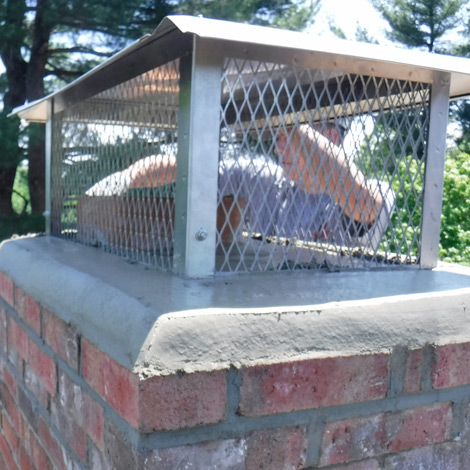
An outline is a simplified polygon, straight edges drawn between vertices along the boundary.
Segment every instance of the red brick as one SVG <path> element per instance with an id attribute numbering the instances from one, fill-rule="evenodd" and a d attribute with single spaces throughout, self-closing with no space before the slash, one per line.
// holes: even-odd
<path id="1" fill-rule="evenodd" d="M 86 433 L 101 450 L 104 450 L 104 420 L 102 407 L 95 401 L 91 397 L 88 393 L 84 393 L 84 405 L 85 409 L 84 430 Z"/>
<path id="2" fill-rule="evenodd" d="M 86 339 L 82 339 L 81 347 L 82 359 L 82 373 L 84 378 L 98 394 L 104 397 L 105 394 L 104 389 L 104 370 L 106 367 L 109 359 L 107 355 L 98 349 Z"/>
<path id="3" fill-rule="evenodd" d="M 20 457 L 19 455 L 20 469 L 23 470 L 36 470 L 29 456 L 26 452 L 23 447 L 20 446 Z"/>
<path id="4" fill-rule="evenodd" d="M 21 442 L 26 442 L 27 430 L 27 425 L 26 421 L 24 417 L 18 409 L 17 412 L 13 414 L 15 415 L 10 415 L 10 417 L 14 427 L 16 430 Z"/>
<path id="5" fill-rule="evenodd" d="M 64 449 L 56 438 L 51 433 L 48 425 L 47 425 L 42 418 L 39 423 L 39 437 L 44 446 L 45 449 L 51 457 L 54 463 L 59 470 L 66 470 L 66 464 L 64 460 L 63 453 Z"/>
<path id="6" fill-rule="evenodd" d="M 22 441 L 25 439 L 26 431 L 26 426 L 25 421 L 15 401 L 6 387 L 2 384 L 1 393 L 0 394 L 3 406 L 7 413 L 14 428 Z"/>
<path id="7" fill-rule="evenodd" d="M 291 427 L 259 430 L 252 433 L 247 437 L 247 449 L 246 462 L 245 466 L 246 470 L 271 469 L 299 469 L 304 468 L 305 464 L 307 442 L 305 428 L 303 427 Z"/>
<path id="8" fill-rule="evenodd" d="M 408 351 L 406 360 L 403 383 L 403 394 L 414 394 L 419 393 L 420 389 L 421 377 L 421 372 L 423 353 L 422 349 Z"/>
<path id="9" fill-rule="evenodd" d="M 13 348 L 19 355 L 22 359 L 27 360 L 28 358 L 28 338 L 25 330 L 18 325 L 12 318 L 9 318 L 8 325 L 8 346 L 9 352 Z"/>
<path id="10" fill-rule="evenodd" d="M 14 456 L 18 455 L 19 438 L 15 430 L 10 423 L 9 419 L 5 413 L 2 413 L 2 427 L 5 438 L 8 443 L 10 448 Z"/>
<path id="11" fill-rule="evenodd" d="M 15 290 L 15 304 L 16 310 L 18 314 L 26 323 L 32 327 L 35 332 L 39 335 L 40 333 L 40 312 L 38 303 L 22 290 L 18 286 Z"/>
<path id="12" fill-rule="evenodd" d="M 354 403 L 385 398 L 388 387 L 388 370 L 389 354 L 380 353 L 367 355 L 332 357 L 325 357 L 295 362 L 253 367 L 247 369 L 243 372 L 240 402 L 240 414 L 251 416 L 257 416 L 325 406 L 330 406 Z"/>
<path id="13" fill-rule="evenodd" d="M 188 374 L 156 377 L 140 382 L 138 376 L 112 359 L 86 340 L 82 340 L 82 372 L 85 379 L 126 421 L 134 427 L 145 431 L 174 429 L 218 422 L 225 416 L 226 391 L 226 373 L 221 371 L 205 373 Z M 97 444 L 102 445 L 98 440 Z"/>
<path id="14" fill-rule="evenodd" d="M 460 343 L 458 344 L 450 344 L 438 347 L 435 349 L 436 359 L 433 368 L 432 380 L 434 389 L 440 389 L 470 384 L 470 343 Z"/>
<path id="15" fill-rule="evenodd" d="M 399 413 L 390 413 L 386 415 L 385 428 L 386 434 L 385 449 L 389 452 L 399 452 L 403 450 L 420 447 L 444 441 L 449 439 L 452 419 L 452 406 L 450 402 L 433 404 L 406 410 Z"/>
<path id="16" fill-rule="evenodd" d="M 119 364 L 86 340 L 82 340 L 82 372 L 85 379 L 126 421 L 134 427 L 137 428 L 139 424 L 139 411 L 138 407 L 139 395 L 139 381 L 137 376 L 133 372 Z"/>
<path id="17" fill-rule="evenodd" d="M 445 441 L 450 438 L 450 430 L 452 418 L 451 402 L 433 404 L 393 413 L 378 414 L 366 417 L 354 418 L 327 423 L 325 427 L 322 444 L 322 452 L 319 466 L 324 466 L 351 462 L 355 460 L 361 460 L 385 454 L 426 446 Z"/>
<path id="18" fill-rule="evenodd" d="M 14 419 L 10 413 L 11 420 L 17 430 L 22 442 L 29 442 L 28 435 L 30 428 L 37 429 L 37 423 L 39 415 L 36 407 L 30 398 L 22 388 L 19 388 L 18 399 L 18 411 Z"/>
<path id="19" fill-rule="evenodd" d="M 202 372 L 187 374 L 153 377 L 142 382 L 140 387 L 141 391 L 140 401 L 141 429 L 145 431 L 160 430 L 169 430 L 220 422 L 225 417 L 226 403 L 226 393 L 227 387 L 225 371 L 214 371 L 212 372 Z"/>
<path id="20" fill-rule="evenodd" d="M 88 435 L 92 438 L 96 445 L 103 449 L 104 447 L 104 440 L 103 436 L 104 430 L 104 420 L 102 407 L 84 390 L 70 379 L 65 373 L 61 372 L 59 376 L 59 395 L 56 400 L 57 408 L 60 408 L 62 413 L 67 417 L 68 421 L 74 422 L 78 426 Z"/>
<path id="21" fill-rule="evenodd" d="M 67 362 L 67 364 L 75 370 L 78 370 L 78 342 L 79 340 L 76 328 L 66 323 L 51 312 L 47 310 L 42 310 L 43 320 L 43 336 L 46 343 L 63 359 Z"/>
<path id="22" fill-rule="evenodd" d="M 366 459 L 383 453 L 382 444 L 385 432 L 384 427 L 384 415 L 374 415 L 369 417 L 354 418 L 333 422 L 327 423 L 324 430 L 320 466 L 324 466 L 350 462 L 350 461 Z"/>
<path id="23" fill-rule="evenodd" d="M 39 441 L 34 434 L 35 433 L 30 432 L 30 439 L 29 446 L 31 453 L 31 459 L 37 469 L 46 470 L 54 470 L 52 463 L 47 454 L 45 450 Z"/>
<path id="24" fill-rule="evenodd" d="M 9 347 L 8 356 L 8 358 L 11 363 L 19 376 L 22 377 L 24 371 L 25 361 L 20 355 L 16 349 L 17 348 Z"/>
<path id="25" fill-rule="evenodd" d="M 15 461 L 8 444 L 3 435 L 0 432 L 0 452 L 6 463 L 8 467 L 8 470 L 17 470 L 18 468 Z"/>
<path id="26" fill-rule="evenodd" d="M 37 377 L 42 381 L 49 393 L 53 396 L 55 396 L 57 387 L 57 376 L 56 365 L 53 359 L 42 351 L 34 342 L 30 340 L 28 346 L 28 364 Z"/>
<path id="27" fill-rule="evenodd" d="M 14 284 L 12 280 L 4 274 L 5 273 L 0 272 L 0 295 L 12 308 L 14 305 Z"/>
<path id="28" fill-rule="evenodd" d="M 4 382 L 7 386 L 10 392 L 15 399 L 17 398 L 17 384 L 15 379 L 13 375 L 6 364 L 4 364 L 3 367 L 3 380 Z"/>
<path id="29" fill-rule="evenodd" d="M 8 339 L 7 334 L 7 314 L 6 310 L 2 307 L 0 305 L 0 349 L 4 351 L 5 353 L 7 350 L 7 343 Z"/>
<path id="30" fill-rule="evenodd" d="M 106 400 L 128 423 L 137 429 L 139 422 L 139 413 L 138 404 L 139 400 L 138 377 L 131 371 L 110 358 L 108 358 L 107 365 L 103 372 L 104 376 L 105 384 L 104 396 Z"/>

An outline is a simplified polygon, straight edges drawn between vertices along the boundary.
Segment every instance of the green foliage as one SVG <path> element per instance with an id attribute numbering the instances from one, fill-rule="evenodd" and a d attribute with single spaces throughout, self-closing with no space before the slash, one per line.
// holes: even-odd
<path id="1" fill-rule="evenodd" d="M 459 25 L 460 19 L 458 13 L 464 4 L 466 0 L 372 0 L 373 5 L 378 9 L 392 28 L 388 35 L 391 40 L 401 43 L 409 47 L 418 48 L 425 48 L 431 52 L 444 51 L 443 44 L 439 42 L 446 33 Z"/>
<path id="2" fill-rule="evenodd" d="M 175 3 L 175 11 L 181 14 L 202 15 L 206 17 L 241 22 L 247 22 L 252 24 L 267 25 L 286 29 L 301 30 L 305 28 L 318 12 L 321 0 L 303 0 L 299 1 L 287 0 L 246 0 L 235 2 L 232 0 L 184 0 Z"/>
<path id="3" fill-rule="evenodd" d="M 273 22 L 273 26 L 283 29 L 286 29 L 298 31 L 304 30 L 307 26 L 313 24 L 315 17 L 318 13 L 321 5 L 321 0 L 304 0 L 301 2 L 297 2 L 286 6 L 279 16 L 275 17 Z"/>
<path id="4" fill-rule="evenodd" d="M 346 35 L 344 31 L 336 24 L 336 22 L 331 19 L 329 21 L 329 30 L 336 36 L 341 39 L 346 39 Z"/>
<path id="5" fill-rule="evenodd" d="M 398 164 L 396 159 L 387 160 L 387 155 L 396 154 L 396 146 L 405 134 L 396 131 L 400 126 L 384 126 L 380 123 L 374 127 L 373 135 L 365 137 L 363 146 L 358 155 L 358 163 L 365 174 L 372 178 L 382 174 L 381 180 L 391 181 L 396 197 L 395 211 L 392 217 L 394 232 L 390 245 L 390 251 L 403 254 L 408 253 L 416 257 L 419 253 L 418 231 L 413 228 L 420 228 L 422 209 L 422 201 L 424 182 L 424 149 L 421 145 L 405 146 L 408 156 L 400 157 Z M 470 154 L 455 148 L 447 156 L 445 166 L 442 216 L 440 240 L 440 259 L 449 262 L 470 264 Z M 411 152 L 412 148 L 422 149 L 418 152 Z M 414 133 L 412 129 L 407 131 L 408 135 Z M 390 232 L 385 238 L 391 237 Z"/>
<path id="6" fill-rule="evenodd" d="M 458 122 L 462 135 L 455 139 L 458 146 L 459 146 L 460 150 L 469 154 L 470 154 L 470 100 L 461 100 L 453 104 L 451 108 L 451 116 L 454 121 Z"/>
<path id="7" fill-rule="evenodd" d="M 45 228 L 45 217 L 41 214 L 31 212 L 31 208 L 29 190 L 27 178 L 28 178 L 28 171 L 27 166 L 20 164 L 18 167 L 13 188 L 12 203 L 14 214 L 9 216 L 6 215 L 0 216 L 0 242 L 15 235 L 39 234 L 44 232 Z"/>
<path id="8" fill-rule="evenodd" d="M 389 179 L 396 171 L 397 162 L 408 154 L 418 160 L 423 160 L 425 152 L 425 143 L 427 136 L 427 116 L 426 107 L 421 108 L 399 110 L 395 109 L 391 112 L 385 112 L 375 117 L 373 132 L 365 135 L 363 144 L 359 151 L 358 158 L 361 171 L 371 178 Z"/>
<path id="9" fill-rule="evenodd" d="M 441 245 L 440 256 L 445 261 L 467 264 L 470 265 L 470 154 L 454 150 L 447 157 L 445 166 L 443 208 L 441 232 L 441 236 L 440 241 Z"/>
<path id="10" fill-rule="evenodd" d="M 453 149 L 447 156 L 445 166 L 443 200 L 440 240 L 440 259 L 447 262 L 457 263 L 470 265 L 470 155 Z M 393 179 L 392 186 L 397 196 L 396 209 L 392 219 L 395 232 L 395 241 L 392 241 L 391 247 L 392 251 L 403 252 L 409 251 L 413 256 L 418 254 L 418 241 L 411 227 L 418 227 L 420 223 L 422 206 L 422 192 L 424 183 L 422 167 L 420 161 L 410 156 L 406 159 L 401 161 L 398 166 L 398 178 Z"/>
<path id="11" fill-rule="evenodd" d="M 441 52 L 450 51 L 458 55 L 470 55 L 470 8 L 462 8 L 467 3 L 463 0 L 371 0 L 374 5 L 388 22 L 392 28 L 388 37 L 409 47 L 426 49 L 432 52 Z M 461 136 L 456 139 L 458 147 L 447 155 L 445 167 L 441 235 L 440 258 L 445 261 L 459 263 L 470 264 L 470 101 L 455 102 L 451 108 L 451 118 L 460 124 Z M 460 26 L 467 12 L 467 22 L 464 26 L 463 35 L 467 40 L 466 44 L 453 45 L 443 40 L 444 35 Z M 405 176 L 405 184 L 412 178 L 417 169 L 412 164 L 410 174 Z M 397 207 L 400 212 L 404 202 L 398 193 Z M 416 181 L 418 187 L 422 181 Z"/>
<path id="12" fill-rule="evenodd" d="M 378 40 L 372 36 L 371 37 L 370 32 L 368 28 L 360 26 L 361 25 L 357 24 L 355 35 L 355 40 L 359 42 L 363 42 L 375 44 L 378 44 Z"/>
<path id="13" fill-rule="evenodd" d="M 28 182 L 28 171 L 27 167 L 23 165 L 19 165 L 17 170 L 13 188 L 12 203 L 13 208 L 16 214 L 20 215 L 29 214 L 31 213 L 31 208 L 29 191 Z"/>
<path id="14" fill-rule="evenodd" d="M 26 15 L 30 9 L 28 9 L 26 2 L 21 0 L 20 1 L 0 0 L 0 17 L 2 20 L 0 31 L 0 40 L 8 43 L 17 45 L 24 43 L 24 38 L 27 34 L 27 26 L 25 20 Z"/>
<path id="15" fill-rule="evenodd" d="M 43 214 L 32 213 L 31 208 L 28 183 L 27 181 L 28 173 L 27 166 L 20 164 L 18 167 L 13 188 L 12 203 L 14 214 L 10 216 L 0 216 L 0 241 L 10 238 L 15 235 L 22 235 L 43 233 L 45 229 L 45 220 Z"/>

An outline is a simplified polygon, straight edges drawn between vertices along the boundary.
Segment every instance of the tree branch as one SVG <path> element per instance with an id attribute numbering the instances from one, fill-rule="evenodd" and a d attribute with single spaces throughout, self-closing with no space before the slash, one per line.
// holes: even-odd
<path id="1" fill-rule="evenodd" d="M 20 214 L 18 215 L 22 215 L 25 211 L 27 207 L 30 202 L 30 200 L 18 191 L 17 190 L 13 188 L 12 191 L 13 194 L 15 194 L 23 200 L 23 207 Z"/>
<path id="2" fill-rule="evenodd" d="M 100 52 L 90 48 L 83 46 L 74 46 L 76 47 L 65 48 L 61 48 L 49 49 L 48 54 L 49 57 L 54 55 L 61 54 L 81 53 L 86 54 L 94 55 L 100 57 L 110 57 L 114 52 Z"/>
<path id="3" fill-rule="evenodd" d="M 82 70 L 67 70 L 54 67 L 49 64 L 49 66 L 46 70 L 46 76 L 53 75 L 60 78 L 76 78 L 84 73 L 84 71 Z"/>

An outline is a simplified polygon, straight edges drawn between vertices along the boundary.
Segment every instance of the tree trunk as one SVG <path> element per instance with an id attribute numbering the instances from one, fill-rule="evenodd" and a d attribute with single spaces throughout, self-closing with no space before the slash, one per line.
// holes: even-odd
<path id="1" fill-rule="evenodd" d="M 19 145 L 19 119 L 10 118 L 6 117 L 12 109 L 23 104 L 26 98 L 25 76 L 26 72 L 26 63 L 21 56 L 21 49 L 24 43 L 20 33 L 23 27 L 24 13 L 26 7 L 24 1 L 10 0 L 2 3 L 4 21 L 0 26 L 1 37 L 0 46 L 0 56 L 5 67 L 8 83 L 8 87 L 3 99 L 3 110 L 0 116 L 0 140 L 2 144 L 0 151 L 0 215 L 10 215 L 14 213 L 11 203 L 11 197 L 17 166 L 23 157 L 23 152 Z"/>
<path id="2" fill-rule="evenodd" d="M 46 67 L 48 56 L 51 27 L 45 16 L 47 5 L 47 0 L 37 0 L 33 34 L 33 40 L 30 59 L 26 79 L 26 88 L 27 98 L 30 102 L 43 97 L 45 93 L 44 86 L 44 77 L 46 74 Z M 41 124 L 29 124 L 29 142 L 28 153 L 29 167 L 28 178 L 31 204 L 33 212 L 43 213 L 45 209 L 45 126 Z"/>
<path id="3" fill-rule="evenodd" d="M 0 169 L 0 216 L 10 216 L 14 214 L 12 206 L 11 201 L 13 186 L 14 181 L 16 173 L 16 165 L 12 167 Z"/>
<path id="4" fill-rule="evenodd" d="M 31 207 L 33 212 L 43 213 L 45 209 L 45 124 L 29 124 L 29 133 L 30 137 L 29 141 L 28 154 L 29 165 L 28 174 L 28 180 L 30 195 Z"/>

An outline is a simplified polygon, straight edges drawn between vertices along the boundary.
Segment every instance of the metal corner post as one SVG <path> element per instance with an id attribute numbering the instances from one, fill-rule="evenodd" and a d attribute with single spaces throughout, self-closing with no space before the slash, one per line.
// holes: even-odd
<path id="1" fill-rule="evenodd" d="M 175 224 L 173 270 L 177 274 L 195 278 L 213 276 L 215 268 L 218 169 L 219 163 L 220 108 L 221 90 L 222 57 L 211 49 L 210 43 L 194 36 L 193 53 L 180 59 L 180 93 L 178 123 L 178 145 L 175 205 Z"/>
<path id="2" fill-rule="evenodd" d="M 50 99 L 47 103 L 47 119 L 45 129 L 45 213 L 44 211 L 45 219 L 45 229 L 47 235 L 51 235 L 51 173 L 52 151 L 52 138 L 53 140 L 52 131 L 53 109 L 53 99 Z"/>
<path id="3" fill-rule="evenodd" d="M 421 232 L 420 269 L 430 269 L 436 267 L 438 261 L 442 205 L 447 128 L 449 107 L 450 73 L 435 72 L 435 78 L 432 86 L 430 106 L 430 116 L 428 146 L 425 171 L 424 192 Z"/>

